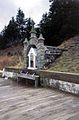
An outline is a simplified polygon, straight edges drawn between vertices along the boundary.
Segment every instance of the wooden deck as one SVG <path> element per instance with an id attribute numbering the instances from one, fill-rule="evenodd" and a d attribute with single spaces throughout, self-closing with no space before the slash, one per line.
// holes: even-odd
<path id="1" fill-rule="evenodd" d="M 19 85 L 20 86 L 11 83 L 9 80 L 5 80 L 1 78 L 0 79 L 0 120 L 79 120 L 79 97 L 78 97 L 64 93 L 58 92 L 59 91 L 44 88 L 40 88 L 36 89 L 37 88 L 23 86 Z"/>

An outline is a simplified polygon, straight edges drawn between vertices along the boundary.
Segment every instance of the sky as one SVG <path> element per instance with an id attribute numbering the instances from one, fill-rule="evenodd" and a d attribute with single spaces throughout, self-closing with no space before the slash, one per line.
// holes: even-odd
<path id="1" fill-rule="evenodd" d="M 36 24 L 38 24 L 42 17 L 43 13 L 44 13 L 48 12 L 49 8 L 49 0 L 0 0 L 0 30 L 1 32 L 6 24 L 7 26 L 9 22 L 13 16 L 15 17 L 19 8 L 24 12 L 25 16 L 25 18 L 29 18 L 30 17 L 34 20 Z"/>

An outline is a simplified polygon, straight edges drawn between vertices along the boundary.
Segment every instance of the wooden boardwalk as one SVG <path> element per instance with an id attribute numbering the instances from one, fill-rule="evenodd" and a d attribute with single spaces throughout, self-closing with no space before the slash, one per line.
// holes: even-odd
<path id="1" fill-rule="evenodd" d="M 9 80 L 0 79 L 0 120 L 79 120 L 79 97 L 78 97 L 64 93 L 58 92 L 59 91 L 43 88 L 38 88 L 38 89 L 31 87 L 20 86 L 12 84 Z"/>

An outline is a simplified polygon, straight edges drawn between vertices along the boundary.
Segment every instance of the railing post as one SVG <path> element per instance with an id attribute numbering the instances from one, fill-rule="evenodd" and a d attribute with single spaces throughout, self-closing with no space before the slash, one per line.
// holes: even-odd
<path id="1" fill-rule="evenodd" d="M 35 76 L 35 88 L 37 88 L 39 84 L 39 76 Z"/>

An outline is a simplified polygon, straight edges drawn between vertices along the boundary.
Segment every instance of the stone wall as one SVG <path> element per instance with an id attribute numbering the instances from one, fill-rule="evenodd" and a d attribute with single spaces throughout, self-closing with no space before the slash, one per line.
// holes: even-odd
<path id="1" fill-rule="evenodd" d="M 2 76 L 3 77 L 12 78 L 16 78 L 17 74 L 17 73 L 5 71 L 3 71 Z"/>
<path id="2" fill-rule="evenodd" d="M 40 82 L 41 86 L 46 87 L 56 88 L 60 90 L 74 94 L 75 94 L 79 95 L 79 74 L 73 74 L 58 72 L 51 72 L 43 71 L 39 71 L 40 78 Z"/>
<path id="3" fill-rule="evenodd" d="M 49 87 L 56 88 L 63 91 L 75 94 L 79 95 L 79 84 L 71 83 L 58 80 L 45 78 L 41 77 L 40 80 L 40 84 L 45 87 Z"/>
<path id="4" fill-rule="evenodd" d="M 34 74 L 34 72 L 37 76 L 38 74 L 40 78 L 40 85 L 44 87 L 48 87 L 55 88 L 59 90 L 60 90 L 74 94 L 79 95 L 79 74 L 72 73 L 58 72 L 53 71 L 39 70 L 30 70 L 26 69 L 30 74 Z M 5 69 L 6 74 L 8 74 L 8 76 L 10 72 L 11 74 L 9 75 L 12 75 L 8 77 L 10 77 L 16 75 L 12 73 L 19 73 L 19 72 L 23 70 L 21 69 L 7 68 L 6 68 Z"/>
<path id="5" fill-rule="evenodd" d="M 45 48 L 43 44 L 41 43 L 40 42 L 37 46 L 38 50 L 37 48 L 37 67 L 38 69 L 42 69 L 45 63 Z"/>

